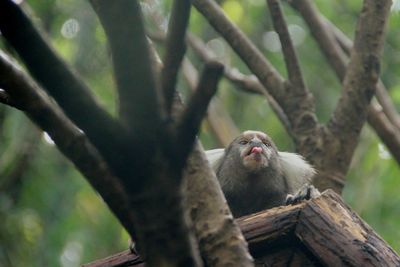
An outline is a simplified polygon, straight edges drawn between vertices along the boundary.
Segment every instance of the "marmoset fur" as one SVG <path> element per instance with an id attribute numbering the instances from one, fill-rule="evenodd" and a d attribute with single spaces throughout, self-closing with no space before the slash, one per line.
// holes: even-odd
<path id="1" fill-rule="evenodd" d="M 267 134 L 257 131 L 245 131 L 231 142 L 231 144 L 225 149 L 217 149 L 206 151 L 206 155 L 215 171 L 221 186 L 234 217 L 238 217 L 256 212 L 265 209 L 296 202 L 302 199 L 314 197 L 320 194 L 314 187 L 309 185 L 315 173 L 315 169 L 298 154 L 278 151 L 276 146 L 272 140 Z"/>

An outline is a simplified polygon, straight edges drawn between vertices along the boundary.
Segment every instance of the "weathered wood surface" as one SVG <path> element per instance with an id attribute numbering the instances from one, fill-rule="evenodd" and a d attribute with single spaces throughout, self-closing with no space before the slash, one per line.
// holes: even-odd
<path id="1" fill-rule="evenodd" d="M 237 219 L 245 237 L 249 244 L 250 251 L 256 260 L 256 266 L 373 266 L 400 266 L 400 258 L 387 243 L 376 234 L 361 218 L 348 207 L 338 195 L 331 190 L 327 190 L 319 197 L 296 205 L 279 207 L 264 211 Z M 136 255 L 127 250 L 113 256 L 84 265 L 86 267 L 144 266 L 143 261 Z"/>

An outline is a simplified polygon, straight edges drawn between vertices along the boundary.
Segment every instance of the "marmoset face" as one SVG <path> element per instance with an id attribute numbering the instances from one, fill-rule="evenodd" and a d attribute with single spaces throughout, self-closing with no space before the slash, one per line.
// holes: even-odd
<path id="1" fill-rule="evenodd" d="M 254 171 L 259 170 L 266 168 L 271 165 L 271 160 L 275 159 L 277 155 L 277 150 L 274 144 L 269 136 L 262 132 L 256 131 L 247 131 L 240 135 L 234 142 L 236 147 L 239 151 L 240 158 L 244 166 L 250 170 Z"/>

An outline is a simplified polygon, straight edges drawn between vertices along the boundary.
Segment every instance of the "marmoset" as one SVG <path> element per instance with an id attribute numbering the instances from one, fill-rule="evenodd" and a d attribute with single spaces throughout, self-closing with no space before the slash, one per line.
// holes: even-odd
<path id="1" fill-rule="evenodd" d="M 231 142 L 231 144 L 225 149 L 217 149 L 206 151 L 207 158 L 215 171 L 230 208 L 234 217 L 238 217 L 256 212 L 261 210 L 292 203 L 319 195 L 319 191 L 309 184 L 315 172 L 314 168 L 308 163 L 298 154 L 278 151 L 276 146 L 268 135 L 262 132 L 256 131 L 245 131 Z"/>

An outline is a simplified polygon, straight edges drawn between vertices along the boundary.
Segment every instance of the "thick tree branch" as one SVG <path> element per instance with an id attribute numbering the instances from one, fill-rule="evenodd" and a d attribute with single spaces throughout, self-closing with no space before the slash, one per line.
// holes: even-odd
<path id="1" fill-rule="evenodd" d="M 41 129 L 49 134 L 62 153 L 74 163 L 77 168 L 100 194 L 131 236 L 136 236 L 133 228 L 134 222 L 134 218 L 132 211 L 129 207 L 126 194 L 118 179 L 112 174 L 107 165 L 94 147 L 88 140 L 83 132 L 76 127 L 63 113 L 59 107 L 52 102 L 45 92 L 41 90 L 35 82 L 1 52 L 0 55 L 0 85 L 10 96 L 19 108 L 23 110 Z"/>
<path id="2" fill-rule="evenodd" d="M 390 122 L 392 122 L 395 127 L 400 131 L 400 116 L 383 83 L 380 79 L 376 86 L 376 97 L 381 106 L 384 113 L 386 115 Z M 347 55 L 350 55 L 350 52 L 353 45 L 352 41 L 342 32 L 325 18 L 326 21 L 329 25 L 334 34 L 337 41 L 343 50 Z M 380 115 L 376 117 L 381 117 Z M 376 116 L 377 114 L 373 115 Z"/>
<path id="3" fill-rule="evenodd" d="M 290 88 L 297 93 L 305 94 L 307 90 L 304 81 L 299 64 L 295 49 L 290 36 L 286 22 L 284 18 L 282 10 L 279 1 L 275 0 L 267 0 L 274 27 L 279 36 L 288 75 L 289 80 L 294 86 Z"/>
<path id="4" fill-rule="evenodd" d="M 197 142 L 188 160 L 184 175 L 184 187 L 187 192 L 185 204 L 188 216 L 190 216 L 202 256 L 206 259 L 207 266 L 238 266 L 249 267 L 254 266 L 253 260 L 249 253 L 247 244 L 239 228 L 237 223 L 232 216 L 215 174 L 206 158 L 200 142 Z"/>
<path id="5" fill-rule="evenodd" d="M 180 1 L 182 0 L 175 0 L 173 6 L 170 18 L 168 30 L 165 45 L 164 67 L 163 67 L 161 75 L 161 83 L 164 96 L 164 107 L 166 110 L 167 116 L 170 116 L 172 106 L 175 93 L 175 90 L 178 72 L 180 66 L 186 50 L 185 35 L 189 20 L 191 4 L 191 0 Z"/>
<path id="6" fill-rule="evenodd" d="M 348 61 L 347 55 L 349 56 L 353 44 L 351 40 L 334 25 L 320 14 L 314 4 L 308 0 L 300 0 L 298 1 L 290 1 L 291 5 L 301 14 L 309 27 L 321 50 L 335 71 L 340 80 L 342 81 L 345 74 Z M 390 98 L 387 94 L 387 91 L 382 82 L 380 80 L 376 86 L 376 96 L 379 102 L 382 106 L 384 112 L 392 123 L 398 128 L 400 129 L 400 117 Z"/>
<path id="7" fill-rule="evenodd" d="M 51 94 L 74 122 L 84 131 L 95 145 L 105 154 L 109 153 L 111 158 L 114 156 L 112 152 L 116 142 L 112 137 L 117 136 L 122 132 L 120 125 L 106 112 L 100 106 L 96 101 L 88 88 L 67 66 L 55 53 L 38 31 L 35 28 L 32 23 L 17 5 L 12 0 L 0 0 L 0 29 L 2 34 L 18 53 L 25 63 L 35 79 Z"/>
<path id="8" fill-rule="evenodd" d="M 343 90 L 341 96 L 334 112 L 327 126 L 333 134 L 341 134 L 341 145 L 343 148 L 345 163 L 343 167 L 347 170 L 352 155 L 357 142 L 353 140 L 357 140 L 362 127 L 365 122 L 370 101 L 375 92 L 375 87 L 379 77 L 380 66 L 379 61 L 383 46 L 385 28 L 391 4 L 391 0 L 377 2 L 370 0 L 365 0 L 357 26 L 354 44 L 349 63 L 343 83 Z"/>
<path id="9" fill-rule="evenodd" d="M 300 12 L 305 20 L 325 56 L 334 69 L 336 74 L 341 81 L 346 71 L 348 59 L 347 58 L 350 54 L 353 43 L 349 38 L 329 21 L 320 14 L 315 6 L 309 0 L 302 0 L 298 1 L 291 1 L 292 6 Z M 376 95 L 378 102 L 382 104 L 383 114 L 378 108 L 370 106 L 367 119 L 369 123 L 380 137 L 393 136 L 395 130 L 399 133 L 400 125 L 399 115 L 393 105 L 382 82 L 379 81 L 376 86 Z M 381 138 L 396 159 L 396 156 L 400 143 L 396 144 L 396 138 Z M 388 118 L 393 124 L 393 126 L 388 125 Z M 392 127 L 398 125 L 399 128 Z M 385 113 L 387 118 L 383 117 Z"/>
<path id="10" fill-rule="evenodd" d="M 300 94 L 296 94 L 294 90 L 289 90 L 290 84 L 285 83 L 283 79 L 273 66 L 268 62 L 262 54 L 246 36 L 226 17 L 221 8 L 217 5 L 215 1 L 209 0 L 194 0 L 193 4 L 203 15 L 209 22 L 225 39 L 242 59 L 249 68 L 257 77 L 263 86 L 264 86 L 285 112 L 291 124 L 291 128 L 295 134 L 293 135 L 298 141 L 305 138 L 312 133 L 317 125 L 317 120 L 314 111 L 314 104 L 312 96 L 308 93 Z"/>
<path id="11" fill-rule="evenodd" d="M 211 61 L 206 63 L 202 72 L 197 88 L 193 94 L 186 108 L 183 112 L 181 119 L 177 126 L 177 141 L 180 145 L 180 151 L 178 159 L 185 163 L 185 161 L 193 146 L 194 141 L 202 120 L 207 110 L 208 105 L 217 89 L 217 85 L 223 73 L 223 65 L 216 61 Z"/>
<path id="12" fill-rule="evenodd" d="M 348 61 L 347 55 L 349 56 L 353 44 L 351 40 L 333 24 L 319 13 L 315 5 L 310 0 L 300 0 L 298 1 L 290 1 L 291 5 L 301 14 L 309 27 L 321 50 L 335 71 L 340 80 L 342 81 L 345 74 Z M 379 102 L 382 106 L 384 112 L 389 119 L 396 127 L 400 129 L 400 117 L 390 98 L 387 94 L 387 91 L 382 82 L 380 80 L 376 86 L 376 96 Z"/>
<path id="13" fill-rule="evenodd" d="M 107 35 L 112 51 L 115 75 L 119 94 L 120 115 L 122 120 L 132 131 L 135 136 L 149 140 L 153 140 L 156 138 L 154 129 L 159 129 L 161 126 L 161 120 L 155 78 L 151 67 L 148 43 L 145 36 L 139 3 L 138 1 L 124 1 L 90 0 L 91 4 L 98 15 Z M 148 117 L 152 118 L 152 123 L 148 122 Z M 147 140 L 141 140 L 143 143 Z"/>
<path id="14" fill-rule="evenodd" d="M 241 266 L 254 266 L 253 260 L 248 252 L 247 244 L 235 221 L 233 220 L 225 199 L 214 172 L 211 168 L 205 156 L 204 151 L 200 142 L 196 141 L 191 153 L 188 157 L 186 167 L 184 171 L 183 188 L 185 198 L 184 207 L 187 217 L 191 219 L 191 226 L 196 236 L 201 254 L 205 259 L 208 266 L 225 266 L 234 263 Z M 162 68 L 162 64 L 155 49 L 152 49 L 153 54 L 152 57 L 156 69 Z M 173 108 L 183 110 L 183 104 L 178 95 Z M 195 79 L 190 79 L 189 84 L 193 89 L 193 92 L 198 84 L 196 76 Z M 207 242 L 200 241 L 207 238 Z M 221 246 L 222 242 L 225 245 Z"/>

